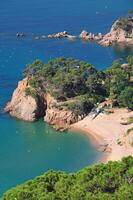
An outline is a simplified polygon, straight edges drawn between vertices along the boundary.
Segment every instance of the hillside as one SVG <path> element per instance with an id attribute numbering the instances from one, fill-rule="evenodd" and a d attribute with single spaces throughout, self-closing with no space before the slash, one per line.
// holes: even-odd
<path id="1" fill-rule="evenodd" d="M 132 45 L 133 43 L 133 19 L 132 14 L 130 17 L 129 15 L 127 16 L 121 17 L 116 20 L 112 26 L 110 32 L 105 35 L 104 36 L 100 42 L 100 44 L 104 45 L 105 46 L 109 46 L 114 43 L 120 43 L 128 45 L 128 44 Z"/>
<path id="2" fill-rule="evenodd" d="M 11 101 L 6 105 L 5 111 L 18 118 L 29 121 L 34 121 L 44 116 L 45 121 L 56 126 L 61 127 L 68 126 L 84 118 L 93 109 L 94 109 L 108 98 L 110 98 L 112 102 L 112 106 L 125 107 L 132 110 L 133 108 L 133 84 L 132 80 L 133 74 L 133 57 L 129 56 L 127 60 L 127 64 L 123 64 L 118 60 L 113 63 L 111 67 L 106 70 L 100 71 L 91 65 L 83 61 L 77 60 L 70 58 L 57 58 L 50 61 L 46 64 L 43 63 L 39 60 L 34 61 L 32 64 L 27 65 L 23 73 L 24 79 L 19 83 L 17 88 L 14 92 Z"/>
<path id="3" fill-rule="evenodd" d="M 70 173 L 70 174 L 63 172 L 50 171 L 36 178 L 14 188 L 5 193 L 1 199 L 2 200 L 93 200 L 126 200 L 131 200 L 133 196 L 133 157 L 122 158 L 124 160 L 117 162 L 110 162 L 107 164 L 100 164 L 89 167 L 87 167 L 76 173 Z"/>

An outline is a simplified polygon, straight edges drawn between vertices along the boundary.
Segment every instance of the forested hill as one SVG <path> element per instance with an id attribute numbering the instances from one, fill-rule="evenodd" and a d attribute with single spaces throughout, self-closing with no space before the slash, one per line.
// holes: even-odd
<path id="1" fill-rule="evenodd" d="M 99 164 L 88 167 L 76 173 L 70 173 L 70 174 L 63 172 L 49 171 L 41 176 L 38 177 L 25 183 L 10 190 L 4 194 L 1 200 L 93 200 L 132 200 L 133 194 L 133 157 L 122 158 L 124 160 L 117 162 L 118 161 L 112 162 L 111 161 L 107 164 Z"/>
<path id="2" fill-rule="evenodd" d="M 133 102 L 132 98 L 133 92 L 133 56 L 128 56 L 126 64 L 122 64 L 119 60 L 114 61 L 111 67 L 107 68 L 107 70 L 98 70 L 90 64 L 83 61 L 78 60 L 70 58 L 57 58 L 50 60 L 47 64 L 43 64 L 41 61 L 37 60 L 30 64 L 26 66 L 24 73 L 24 77 L 29 77 L 29 84 L 32 89 L 27 88 L 26 94 L 35 97 L 40 89 L 44 92 L 46 90 L 59 102 L 63 102 L 62 107 L 66 109 L 71 110 L 79 114 L 88 114 L 94 105 L 95 104 L 103 101 L 108 97 L 112 99 L 118 106 L 123 107 L 128 107 L 129 109 L 133 109 Z M 73 101 L 67 101 L 71 99 L 73 98 Z"/>
<path id="3" fill-rule="evenodd" d="M 69 128 L 71 124 L 73 124 L 86 117 L 92 110 L 96 110 L 97 106 L 101 108 L 101 103 L 104 105 L 107 100 L 111 101 L 110 106 L 125 107 L 129 109 L 129 110 L 133 110 L 133 56 L 129 56 L 127 59 L 127 63 L 124 64 L 119 60 L 114 61 L 112 65 L 105 70 L 98 70 L 90 64 L 76 59 L 70 58 L 64 58 L 64 57 L 52 59 L 46 64 L 39 60 L 36 60 L 32 63 L 27 65 L 25 69 L 23 74 L 25 78 L 20 82 L 19 82 L 18 86 L 14 92 L 10 102 L 7 105 L 4 110 L 9 113 L 13 116 L 27 121 L 35 121 L 41 118 L 44 118 L 44 121 L 54 126 L 58 130 L 65 130 Z"/>

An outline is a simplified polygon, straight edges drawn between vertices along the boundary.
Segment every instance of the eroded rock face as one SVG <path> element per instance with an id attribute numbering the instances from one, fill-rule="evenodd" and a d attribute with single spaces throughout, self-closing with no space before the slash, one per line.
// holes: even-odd
<path id="1" fill-rule="evenodd" d="M 47 109 L 46 114 L 44 118 L 45 122 L 49 123 L 49 124 L 61 126 L 65 126 L 69 125 L 68 126 L 78 121 L 78 119 L 73 113 L 69 111 L 61 110 L 54 108 L 50 108 L 52 109 Z"/>
<path id="2" fill-rule="evenodd" d="M 120 43 L 133 44 L 133 17 L 132 19 L 128 19 L 130 20 L 128 25 L 126 26 L 125 27 L 125 28 L 120 27 L 117 25 L 119 22 L 119 20 L 116 21 L 112 26 L 110 32 L 105 35 L 104 35 L 103 39 L 99 42 L 100 44 L 106 47 L 110 46 L 111 44 L 115 42 Z"/>
<path id="3" fill-rule="evenodd" d="M 68 111 L 61 109 L 55 107 L 56 101 L 55 99 L 48 94 L 45 96 L 47 103 L 47 107 L 46 114 L 44 118 L 44 121 L 55 126 L 55 128 L 59 129 L 64 128 L 68 128 L 69 126 L 70 125 L 78 121 L 79 120 L 78 118 L 73 112 L 69 111 Z"/>
<path id="4" fill-rule="evenodd" d="M 36 99 L 30 96 L 26 96 L 25 91 L 26 87 L 28 87 L 28 81 L 26 78 L 18 83 L 18 86 L 14 92 L 11 100 L 7 105 L 4 110 L 6 111 L 4 112 L 9 112 L 11 116 L 18 117 L 16 118 L 22 119 L 28 121 L 34 121 L 38 119 L 39 118 L 44 115 L 46 107 L 46 103 L 45 103 L 44 99 L 43 99 L 39 97 Z"/>
<path id="5" fill-rule="evenodd" d="M 115 42 L 122 43 L 127 42 L 126 33 L 125 31 L 121 29 L 116 29 L 118 30 L 112 30 L 110 33 L 106 34 L 100 42 L 100 44 L 106 47 L 110 46 L 113 42 Z M 128 40 L 129 42 L 129 39 Z"/>
<path id="6" fill-rule="evenodd" d="M 74 123 L 78 121 L 78 118 L 73 112 L 60 109 L 56 107 L 57 103 L 57 101 L 49 94 L 45 93 L 39 94 L 35 99 L 31 96 L 26 96 L 25 91 L 27 87 L 29 87 L 27 78 L 18 83 L 18 86 L 14 92 L 11 100 L 7 105 L 4 110 L 5 112 L 9 112 L 11 116 L 27 121 L 34 121 L 42 117 L 44 117 L 44 121 L 56 127 L 56 129 L 66 129 L 70 126 L 69 125 Z"/>

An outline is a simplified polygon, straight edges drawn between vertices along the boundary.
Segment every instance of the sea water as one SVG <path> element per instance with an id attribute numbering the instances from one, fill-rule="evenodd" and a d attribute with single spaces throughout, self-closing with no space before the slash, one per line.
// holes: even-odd
<path id="1" fill-rule="evenodd" d="M 32 123 L 24 122 L 11 117 L 7 114 L 3 113 L 3 108 L 10 99 L 13 91 L 16 87 L 19 80 L 22 79 L 22 72 L 26 64 L 38 58 L 46 62 L 50 59 L 61 56 L 69 57 L 73 57 L 78 59 L 82 59 L 94 65 L 99 69 L 103 69 L 109 67 L 114 59 L 118 59 L 125 60 L 127 55 L 133 55 L 133 51 L 132 47 L 115 46 L 108 49 L 94 43 L 77 41 L 57 40 L 46 40 L 48 39 L 35 40 L 36 36 L 45 35 L 65 30 L 74 35 L 78 35 L 83 29 L 96 33 L 100 32 L 105 33 L 109 31 L 112 24 L 119 16 L 126 15 L 128 10 L 133 8 L 133 5 L 131 0 L 75 0 L 23 0 L 6 0 L 0 2 L 0 111 L 0 194 L 15 185 L 41 174 L 49 169 L 62 170 L 69 172 L 77 171 L 83 167 L 96 162 L 101 154 L 94 147 L 86 136 L 80 133 L 67 132 L 63 133 L 56 132 L 52 127 L 44 123 L 43 119 L 38 122 Z M 23 32 L 30 35 L 24 38 L 16 38 L 16 32 Z"/>

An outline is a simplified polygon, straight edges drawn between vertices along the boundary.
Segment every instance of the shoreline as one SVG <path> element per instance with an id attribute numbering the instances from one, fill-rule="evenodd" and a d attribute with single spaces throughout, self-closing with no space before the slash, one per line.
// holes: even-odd
<path id="1" fill-rule="evenodd" d="M 133 124 L 126 125 L 122 125 L 121 121 L 122 119 L 126 119 L 130 117 L 133 117 L 133 111 L 129 113 L 127 109 L 119 109 L 115 108 L 113 113 L 109 114 L 110 115 L 104 114 L 100 114 L 96 119 L 92 120 L 92 117 L 88 116 L 82 120 L 72 125 L 71 124 L 70 130 L 74 131 L 78 131 L 83 134 L 87 135 L 91 142 L 96 148 L 96 149 L 102 153 L 101 158 L 97 161 L 102 163 L 106 163 L 111 160 L 114 161 L 120 160 L 125 156 L 129 156 L 129 155 L 133 156 L 133 148 L 129 143 L 128 138 L 130 134 L 126 136 L 125 135 L 128 129 L 132 128 Z M 123 142 L 122 144 L 119 144 L 119 140 Z M 130 137 L 132 137 L 132 132 Z"/>
<path id="2" fill-rule="evenodd" d="M 97 151 L 99 151 L 101 154 L 98 159 L 97 161 L 96 159 L 96 164 L 97 162 L 100 163 L 106 163 L 108 161 L 109 155 L 110 153 L 100 151 L 100 150 L 97 149 L 104 144 L 103 143 L 104 138 L 96 133 L 95 134 L 92 130 L 84 129 L 86 128 L 77 127 L 77 124 L 75 127 L 74 123 L 69 130 L 73 131 L 71 132 L 75 132 L 77 131 L 82 134 L 86 135 L 91 142 L 93 144 Z"/>

